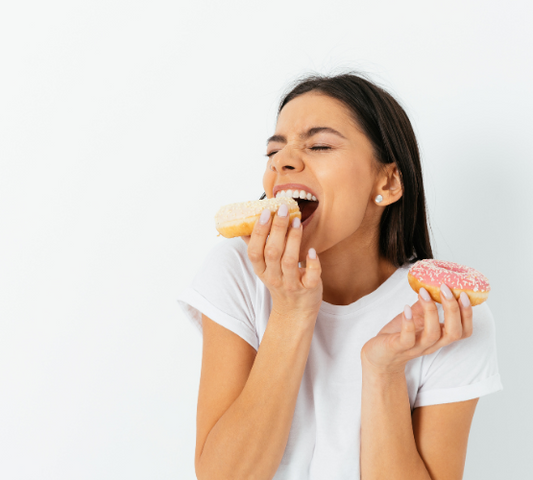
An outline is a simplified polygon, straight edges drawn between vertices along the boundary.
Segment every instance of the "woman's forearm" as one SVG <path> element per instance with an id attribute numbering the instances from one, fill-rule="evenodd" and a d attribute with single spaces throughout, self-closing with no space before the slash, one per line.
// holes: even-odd
<path id="1" fill-rule="evenodd" d="M 413 432 L 410 407 L 406 380 L 404 372 L 385 374 L 376 371 L 363 361 L 362 382 L 361 431 L 361 480 L 432 480 L 417 450 Z"/>
<path id="2" fill-rule="evenodd" d="M 208 435 L 200 458 L 196 476 L 200 479 L 235 480 L 245 479 L 271 480 L 279 466 L 284 453 L 291 426 L 298 394 L 309 352 L 316 318 L 286 318 L 271 313 L 268 324 L 246 384 L 240 395 L 219 420 Z M 304 328 L 298 325 L 310 325 Z"/>

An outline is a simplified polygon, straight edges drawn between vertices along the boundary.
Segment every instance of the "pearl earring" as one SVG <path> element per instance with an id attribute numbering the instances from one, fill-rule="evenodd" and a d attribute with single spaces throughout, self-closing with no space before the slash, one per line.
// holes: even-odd
<path id="1" fill-rule="evenodd" d="M 377 195 L 375 198 L 376 203 L 380 203 L 383 199 L 384 198 L 380 195 Z"/>

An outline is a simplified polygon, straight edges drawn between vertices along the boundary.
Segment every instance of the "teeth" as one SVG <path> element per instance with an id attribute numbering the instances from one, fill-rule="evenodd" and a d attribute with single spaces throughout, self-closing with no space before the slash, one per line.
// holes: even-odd
<path id="1" fill-rule="evenodd" d="M 278 192 L 277 191 L 276 198 L 283 197 L 291 197 L 296 199 L 300 198 L 301 199 L 306 199 L 309 201 L 317 201 L 316 197 L 310 193 L 305 191 L 306 190 L 282 190 Z"/>

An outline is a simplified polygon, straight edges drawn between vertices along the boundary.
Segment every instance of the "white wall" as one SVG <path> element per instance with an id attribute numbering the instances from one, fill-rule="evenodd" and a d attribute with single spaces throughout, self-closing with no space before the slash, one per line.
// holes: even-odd
<path id="1" fill-rule="evenodd" d="M 414 122 L 422 152 L 426 189 L 437 257 L 473 266 L 488 276 L 494 289 L 488 302 L 496 319 L 499 359 L 504 391 L 481 398 L 472 427 L 465 479 L 527 478 L 526 452 L 532 452 L 532 385 L 523 381 L 532 362 L 533 318 L 524 301 L 530 298 L 533 236 L 531 203 L 533 102 L 531 3 L 525 1 L 323 1 L 215 2 L 63 1 L 5 3 L 0 11 L 0 477 L 7 480 L 138 479 L 192 479 L 197 395 L 201 356 L 201 337 L 177 306 L 176 293 L 185 288 L 209 249 L 218 241 L 212 216 L 222 204 L 256 198 L 261 194 L 265 139 L 273 133 L 277 100 L 292 80 L 311 71 L 334 73 L 347 68 L 361 69 L 396 95 Z"/>

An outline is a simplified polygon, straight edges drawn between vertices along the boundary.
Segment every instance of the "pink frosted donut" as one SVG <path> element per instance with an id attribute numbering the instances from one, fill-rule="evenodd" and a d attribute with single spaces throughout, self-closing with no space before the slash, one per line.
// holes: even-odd
<path id="1" fill-rule="evenodd" d="M 456 298 L 459 298 L 460 293 L 464 291 L 469 298 L 472 306 L 480 304 L 486 300 L 490 290 L 490 286 L 487 278 L 475 269 L 451 262 L 431 259 L 426 259 L 415 262 L 409 270 L 408 275 L 408 280 L 411 287 L 418 293 L 422 286 L 427 290 L 434 301 L 441 303 L 440 292 L 440 285 L 443 283 L 449 287 Z"/>

